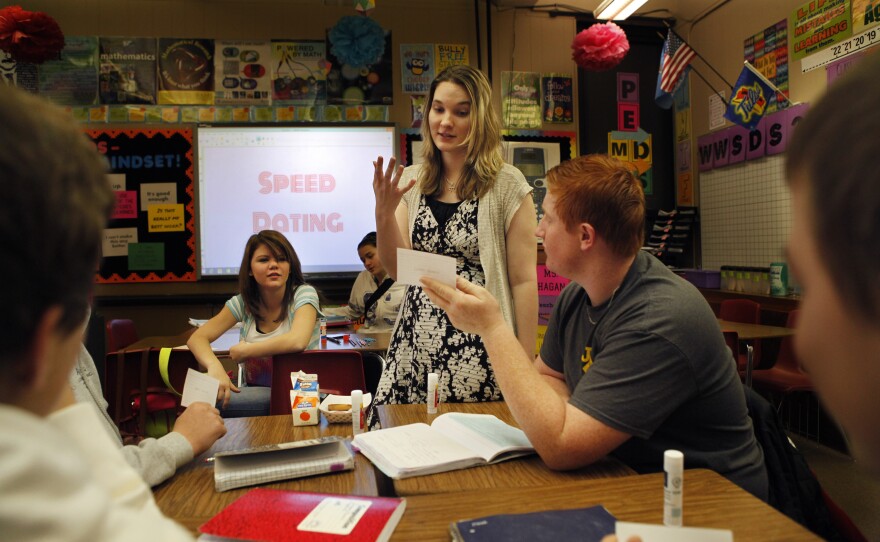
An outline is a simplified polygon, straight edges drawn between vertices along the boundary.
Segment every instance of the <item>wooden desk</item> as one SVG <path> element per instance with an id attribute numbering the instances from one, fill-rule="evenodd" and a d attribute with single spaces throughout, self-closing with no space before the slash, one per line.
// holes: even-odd
<path id="1" fill-rule="evenodd" d="M 488 489 L 439 495 L 408 496 L 404 516 L 391 537 L 391 541 L 449 541 L 449 524 L 455 521 L 497 514 L 530 512 L 545 510 L 586 507 L 600 504 L 606 507 L 618 520 L 662 524 L 663 516 L 663 473 L 594 480 L 530 488 L 526 491 L 520 488 Z M 685 470 L 683 498 L 683 520 L 685 526 L 730 529 L 737 542 L 774 540 L 779 541 L 822 540 L 798 524 L 721 476 L 709 470 Z"/>
<path id="2" fill-rule="evenodd" d="M 634 474 L 633 470 L 619 461 L 610 457 L 583 468 L 571 471 L 552 471 L 537 455 L 533 455 L 490 465 L 392 481 L 396 495 L 403 496 L 444 493 L 493 488 L 519 488 L 521 499 L 523 488 L 611 477 L 619 477 Z M 435 416 L 448 412 L 459 412 L 485 414 L 492 414 L 511 425 L 519 427 L 504 402 L 483 402 L 479 403 L 440 403 L 437 415 L 427 415 L 425 404 L 377 406 L 377 410 L 382 427 L 388 428 L 413 423 L 429 423 Z M 376 476 L 385 477 L 382 473 L 377 471 Z"/>
<path id="3" fill-rule="evenodd" d="M 723 332 L 728 331 L 736 332 L 738 341 L 748 343 L 758 340 L 776 339 L 793 336 L 796 333 L 794 328 L 728 321 L 719 319 L 719 324 Z M 753 368 L 752 363 L 748 363 L 746 367 L 746 371 L 744 383 L 747 387 L 751 387 L 752 381 L 752 374 Z"/>
<path id="4" fill-rule="evenodd" d="M 354 335 L 361 339 L 372 338 L 376 341 L 364 347 L 357 347 L 350 343 L 343 343 L 337 344 L 328 340 L 325 345 L 319 347 L 320 350 L 354 350 L 384 353 L 389 347 L 391 332 L 364 334 L 357 334 L 350 328 L 333 328 L 332 332 L 328 330 L 328 335 L 335 336 L 346 334 Z M 191 328 L 185 332 L 177 335 L 167 336 L 156 336 L 146 337 L 125 348 L 127 350 L 155 347 L 176 347 L 185 345 L 190 335 L 194 332 L 195 328 Z M 228 354 L 228 350 L 214 350 L 219 357 Z"/>
<path id="5" fill-rule="evenodd" d="M 366 352 L 375 352 L 383 354 L 387 351 L 390 342 L 391 332 L 386 332 L 363 334 L 355 333 L 349 329 L 345 328 L 332 328 L 328 330 L 328 336 L 333 337 L 338 337 L 345 334 L 353 335 L 363 340 L 370 338 L 375 339 L 375 342 L 362 347 L 358 347 L 349 342 L 341 342 L 338 344 L 332 341 L 328 341 L 319 348 L 322 350 L 356 350 Z"/>
<path id="6" fill-rule="evenodd" d="M 226 419 L 227 434 L 216 442 L 212 448 L 178 471 L 171 479 L 154 489 L 156 501 L 164 514 L 179 522 L 196 534 L 198 527 L 253 487 L 242 488 L 219 493 L 214 490 L 213 464 L 204 460 L 217 452 L 324 436 L 352 436 L 351 424 L 328 424 L 322 416 L 320 424 L 315 426 L 293 427 L 290 415 Z M 265 488 L 373 496 L 380 494 L 373 464 L 360 454 L 355 454 L 355 470 L 265 484 L 258 486 Z"/>
<path id="7" fill-rule="evenodd" d="M 718 321 L 722 331 L 733 331 L 737 332 L 739 340 L 752 340 L 763 339 L 780 338 L 794 335 L 795 329 L 786 327 L 728 321 L 719 319 Z"/>

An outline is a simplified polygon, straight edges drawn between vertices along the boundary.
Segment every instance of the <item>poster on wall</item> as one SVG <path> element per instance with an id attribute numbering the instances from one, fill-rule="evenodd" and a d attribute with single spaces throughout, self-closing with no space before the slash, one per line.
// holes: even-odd
<path id="1" fill-rule="evenodd" d="M 215 45 L 215 84 L 215 105 L 245 105 L 266 106 L 270 105 L 271 83 L 270 67 L 271 50 L 269 41 L 242 41 L 216 40 Z"/>
<path id="2" fill-rule="evenodd" d="M 783 20 L 744 40 L 744 60 L 749 62 L 784 94 L 784 98 L 772 92 L 766 111 L 767 115 L 779 109 L 778 103 L 786 101 L 789 96 L 789 73 L 787 27 L 787 20 Z"/>
<path id="3" fill-rule="evenodd" d="M 157 47 L 155 38 L 125 37 L 100 37 L 99 42 L 99 56 L 100 64 L 99 87 L 101 104 L 156 104 Z"/>
<path id="4" fill-rule="evenodd" d="M 326 75 L 329 65 L 326 59 L 326 44 L 322 41 L 306 41 L 272 40 L 271 45 L 271 82 L 272 100 L 274 105 L 324 105 L 327 99 L 327 88 Z"/>
<path id="5" fill-rule="evenodd" d="M 108 176 L 116 198 L 115 208 L 104 234 L 102 263 L 95 279 L 99 283 L 196 281 L 194 218 L 192 128 L 187 126 L 164 128 L 141 126 L 109 126 L 84 130 L 107 160 L 111 171 Z"/>
<path id="6" fill-rule="evenodd" d="M 530 72 L 502 71 L 502 81 L 501 85 L 502 91 L 502 125 L 506 128 L 534 129 L 541 127 L 540 79 L 540 73 Z"/>
<path id="7" fill-rule="evenodd" d="M 874 26 L 880 25 L 880 3 L 876 0 L 851 0 L 852 4 L 852 17 L 853 35 L 857 35 Z"/>
<path id="8" fill-rule="evenodd" d="M 789 26 L 794 36 L 792 46 L 792 56 L 793 60 L 799 60 L 820 50 L 844 40 L 852 35 L 850 0 L 827 0 L 820 2 L 812 0 L 800 5 L 789 17 Z"/>
<path id="9" fill-rule="evenodd" d="M 537 279 L 539 299 L 538 326 L 538 334 L 535 354 L 538 355 L 543 342 L 550 316 L 560 293 L 570 282 L 570 280 L 551 271 L 543 263 L 537 266 Z"/>
<path id="10" fill-rule="evenodd" d="M 436 63 L 435 73 L 440 74 L 443 70 L 452 65 L 469 64 L 469 52 L 467 44 L 452 44 L 440 43 L 434 45 L 434 59 Z"/>
<path id="11" fill-rule="evenodd" d="M 330 64 L 330 68 L 327 77 L 327 104 L 344 105 L 391 105 L 393 101 L 393 88 L 392 69 L 393 55 L 391 31 L 386 30 L 384 51 L 378 61 L 368 66 L 353 66 L 342 63 L 327 47 L 327 59 Z M 326 41 L 329 45 L 329 36 Z"/>
<path id="12" fill-rule="evenodd" d="M 214 40 L 207 39 L 158 38 L 158 104 L 199 104 L 212 105 L 214 101 Z"/>
<path id="13" fill-rule="evenodd" d="M 38 69 L 39 87 L 39 94 L 57 104 L 64 105 L 89 105 L 96 104 L 98 99 L 98 38 L 93 36 L 66 36 L 65 41 L 65 46 L 61 53 L 60 59 L 47 61 L 39 65 Z"/>
<path id="14" fill-rule="evenodd" d="M 551 73 L 542 75 L 541 83 L 542 95 L 543 121 L 547 123 L 571 123 L 573 119 L 573 94 L 572 75 Z"/>
<path id="15" fill-rule="evenodd" d="M 401 83 L 402 91 L 407 94 L 428 94 L 430 87 L 435 75 L 434 48 L 432 44 L 401 44 Z"/>

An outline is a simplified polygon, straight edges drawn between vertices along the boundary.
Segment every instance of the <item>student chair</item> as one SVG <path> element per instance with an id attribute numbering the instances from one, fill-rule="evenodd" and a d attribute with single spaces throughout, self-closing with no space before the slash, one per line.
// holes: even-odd
<path id="1" fill-rule="evenodd" d="M 770 369 L 761 369 L 753 371 L 753 380 L 756 386 L 771 391 L 784 394 L 800 391 L 814 391 L 809 375 L 802 370 L 793 348 L 794 337 L 784 337 L 781 342 L 776 363 Z M 795 328 L 800 311 L 796 309 L 789 312 L 786 323 L 786 327 Z"/>
<path id="2" fill-rule="evenodd" d="M 147 348 L 135 350 L 114 352 L 106 355 L 105 380 L 105 392 L 108 402 L 108 412 L 119 428 L 123 436 L 138 439 L 149 436 L 154 437 L 161 436 L 171 430 L 180 404 L 180 395 L 189 368 L 200 370 L 198 363 L 190 351 L 169 349 L 166 368 L 163 373 L 160 348 Z"/>
<path id="3" fill-rule="evenodd" d="M 760 318 L 761 308 L 759 303 L 746 299 L 726 299 L 721 302 L 720 306 L 719 317 L 723 320 L 746 323 L 760 324 Z M 738 346 L 734 350 L 734 357 L 737 361 L 737 366 L 741 375 L 744 375 L 747 364 L 747 355 L 745 349 Z M 760 341 L 756 340 L 753 345 L 753 368 L 760 365 L 761 352 Z"/>
<path id="4" fill-rule="evenodd" d="M 107 352 L 115 352 L 125 348 L 139 340 L 137 332 L 133 321 L 129 319 L 111 319 L 106 324 L 107 346 Z"/>
<path id="5" fill-rule="evenodd" d="M 363 361 L 360 352 L 355 350 L 340 350 L 326 351 L 315 350 L 296 353 L 282 354 L 273 356 L 272 365 L 272 383 L 270 395 L 270 415 L 291 414 L 290 393 L 291 387 L 290 373 L 297 371 L 317 374 L 320 389 L 332 393 L 346 395 L 355 389 L 366 390 Z"/>

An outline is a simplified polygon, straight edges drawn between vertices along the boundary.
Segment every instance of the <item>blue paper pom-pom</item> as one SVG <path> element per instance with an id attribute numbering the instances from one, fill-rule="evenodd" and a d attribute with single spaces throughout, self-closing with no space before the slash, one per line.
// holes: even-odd
<path id="1" fill-rule="evenodd" d="M 372 65 L 381 58 L 385 47 L 385 32 L 378 23 L 368 17 L 362 16 L 347 16 L 341 18 L 329 32 L 329 38 L 331 45 L 331 53 L 342 63 L 358 67 Z"/>

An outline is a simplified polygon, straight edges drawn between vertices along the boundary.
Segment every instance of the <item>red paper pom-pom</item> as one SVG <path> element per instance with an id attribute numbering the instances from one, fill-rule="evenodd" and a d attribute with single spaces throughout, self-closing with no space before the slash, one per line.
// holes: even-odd
<path id="1" fill-rule="evenodd" d="M 17 61 L 41 63 L 46 60 L 58 58 L 65 43 L 64 36 L 57 22 L 47 14 L 40 12 L 33 12 L 24 10 L 19 6 L 9 6 L 0 9 L 0 49 L 7 51 Z"/>
<path id="2" fill-rule="evenodd" d="M 613 22 L 594 24 L 576 35 L 572 43 L 573 59 L 580 67 L 590 71 L 602 71 L 610 69 L 618 65 L 629 51 L 629 43 L 623 30 Z"/>

